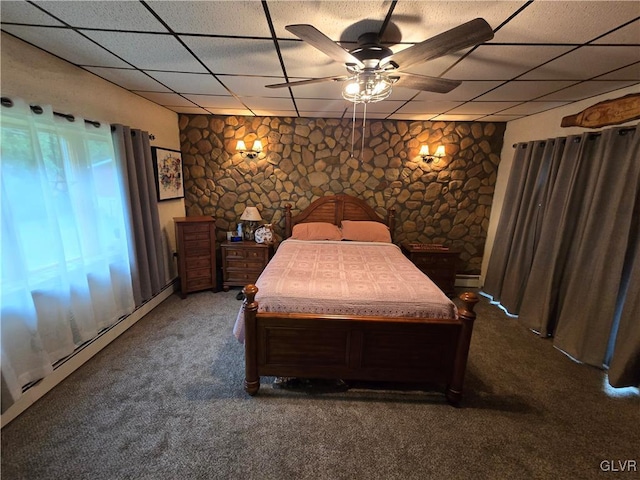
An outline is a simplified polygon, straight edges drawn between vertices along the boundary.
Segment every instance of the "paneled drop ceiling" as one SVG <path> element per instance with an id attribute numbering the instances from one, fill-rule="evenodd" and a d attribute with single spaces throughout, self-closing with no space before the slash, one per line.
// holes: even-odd
<path id="1" fill-rule="evenodd" d="M 345 67 L 284 29 L 287 24 L 311 24 L 346 49 L 353 48 L 360 33 L 382 31 L 382 42 L 396 52 L 477 17 L 483 17 L 495 31 L 493 40 L 410 68 L 408 72 L 463 81 L 461 85 L 445 95 L 395 87 L 389 99 L 367 106 L 367 117 L 397 119 L 478 121 L 509 121 L 640 83 L 640 1 L 421 1 L 417 0 L 343 1 L 152 1 L 4 1 L 0 2 L 1 30 L 143 97 L 178 113 L 340 118 L 353 116 L 353 105 L 342 99 L 340 81 L 277 89 L 264 88 L 268 84 L 346 74 Z"/>

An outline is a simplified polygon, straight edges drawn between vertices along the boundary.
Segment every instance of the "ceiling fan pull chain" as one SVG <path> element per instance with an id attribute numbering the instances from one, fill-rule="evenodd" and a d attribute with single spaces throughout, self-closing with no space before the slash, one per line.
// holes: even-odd
<path id="1" fill-rule="evenodd" d="M 353 110 L 352 131 L 351 152 L 351 157 L 354 158 L 354 152 L 355 132 L 356 111 L 356 103 L 354 103 L 353 106 Z"/>
<path id="2" fill-rule="evenodd" d="M 367 104 L 365 101 L 364 105 L 363 116 L 363 121 L 362 142 L 362 146 L 360 154 L 360 159 L 361 163 L 363 163 L 363 159 L 365 140 L 365 134 L 366 114 Z"/>

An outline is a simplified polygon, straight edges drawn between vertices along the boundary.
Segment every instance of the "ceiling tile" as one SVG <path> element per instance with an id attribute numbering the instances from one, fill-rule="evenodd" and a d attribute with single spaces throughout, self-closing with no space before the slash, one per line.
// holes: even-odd
<path id="1" fill-rule="evenodd" d="M 519 101 L 519 102 L 531 100 L 554 91 L 559 90 L 577 82 L 573 81 L 522 81 L 518 80 L 509 82 L 477 98 L 476 100 L 483 101 Z"/>
<path id="2" fill-rule="evenodd" d="M 621 68 L 601 76 L 595 77 L 599 80 L 629 80 L 640 81 L 640 62 L 637 62 L 629 66 Z"/>
<path id="3" fill-rule="evenodd" d="M 254 111 L 257 109 L 260 110 L 294 110 L 294 106 L 290 98 L 277 98 L 255 97 L 240 97 L 240 99 L 244 105 Z"/>
<path id="4" fill-rule="evenodd" d="M 530 102 L 519 105 L 500 112 L 500 114 L 505 115 L 529 115 L 555 108 L 565 105 L 570 102 L 552 102 L 548 101 L 546 102 Z"/>
<path id="5" fill-rule="evenodd" d="M 495 113 L 517 105 L 519 102 L 491 102 L 473 101 L 454 108 L 446 113 L 455 115 L 460 114 L 479 114 L 486 115 Z"/>
<path id="6" fill-rule="evenodd" d="M 438 115 L 432 118 L 432 121 L 474 121 L 483 116 L 482 115 L 472 114 L 467 115 L 459 114 L 441 114 L 443 115 Z"/>
<path id="7" fill-rule="evenodd" d="M 397 120 L 421 120 L 428 121 L 438 115 L 432 113 L 428 114 L 405 113 L 394 113 L 387 118 Z"/>
<path id="8" fill-rule="evenodd" d="M 593 42 L 593 44 L 640 44 L 640 20 L 636 20 L 636 21 L 609 34 Z M 636 10 L 636 14 L 640 15 L 640 6 Z"/>
<path id="9" fill-rule="evenodd" d="M 295 98 L 327 99 L 342 99 L 342 94 L 343 82 L 335 82 L 330 81 L 326 82 L 308 85 L 302 85 L 294 87 L 290 87 Z M 289 91 L 286 87 L 285 89 L 277 89 L 279 90 Z M 277 90 L 275 89 L 269 89 L 272 90 Z"/>
<path id="10" fill-rule="evenodd" d="M 629 81 L 586 81 L 540 98 L 537 100 L 546 101 L 577 101 L 623 88 L 632 85 L 637 82 Z"/>
<path id="11" fill-rule="evenodd" d="M 480 118 L 479 121 L 486 122 L 508 122 L 523 117 L 523 115 L 510 115 L 496 114 Z"/>
<path id="12" fill-rule="evenodd" d="M 207 110 L 202 108 L 196 107 L 174 106 L 170 106 L 172 107 L 166 107 L 173 111 L 178 113 L 191 114 L 203 114 L 207 115 L 211 113 Z"/>
<path id="13" fill-rule="evenodd" d="M 397 113 L 405 114 L 406 113 L 415 113 L 419 114 L 430 113 L 443 113 L 456 107 L 460 106 L 463 102 L 443 101 L 413 101 L 401 108 Z"/>
<path id="14" fill-rule="evenodd" d="M 280 76 L 282 72 L 274 44 L 271 40 L 258 40 L 200 37 L 180 36 L 185 43 L 214 74 L 259 75 Z"/>
<path id="15" fill-rule="evenodd" d="M 228 95 L 229 93 L 210 73 L 185 73 L 169 72 L 147 71 L 147 73 L 171 89 L 179 93 L 201 94 L 222 95 Z"/>
<path id="16" fill-rule="evenodd" d="M 178 106 L 195 107 L 194 103 L 184 98 L 179 95 L 174 93 L 153 92 L 137 91 L 133 92 L 156 103 L 163 106 L 172 106 L 170 107 Z"/>
<path id="17" fill-rule="evenodd" d="M 450 70 L 446 72 L 444 76 L 451 79 L 464 80 L 510 80 L 537 66 L 570 50 L 571 47 L 545 46 L 543 47 L 525 46 L 481 45 L 473 52 Z"/>
<path id="18" fill-rule="evenodd" d="M 250 96 L 283 97 L 290 98 L 289 88 L 266 88 L 265 85 L 285 82 L 285 78 L 279 77 L 245 76 L 237 75 L 223 75 L 218 75 L 219 79 L 232 90 L 234 94 L 241 96 Z"/>
<path id="19" fill-rule="evenodd" d="M 185 97 L 201 107 L 206 108 L 214 108 L 218 109 L 223 108 L 242 109 L 250 106 L 247 105 L 232 96 L 216 95 L 200 95 L 186 94 Z"/>
<path id="20" fill-rule="evenodd" d="M 278 38 L 298 38 L 286 30 L 285 26 L 291 24 L 311 24 L 331 39 L 335 41 L 355 42 L 360 34 L 373 31 L 378 31 L 382 25 L 391 4 L 390 0 L 364 1 L 348 1 L 344 2 L 330 1 L 271 1 L 267 3 L 273 22 L 275 31 Z"/>
<path id="21" fill-rule="evenodd" d="M 343 112 L 347 110 L 352 113 L 352 103 L 345 100 L 340 97 L 333 100 L 324 100 L 312 99 L 296 98 L 296 105 L 299 111 L 328 111 Z M 361 112 L 361 105 L 359 108 Z"/>
<path id="22" fill-rule="evenodd" d="M 341 112 L 321 111 L 300 111 L 300 117 L 305 118 L 343 118 Z"/>
<path id="23" fill-rule="evenodd" d="M 202 72 L 206 71 L 176 39 L 170 35 L 139 33 L 85 31 L 85 34 L 114 53 L 118 55 L 139 69 L 146 69 L 191 72 Z"/>
<path id="24" fill-rule="evenodd" d="M 170 92 L 170 90 L 152 78 L 146 75 L 142 72 L 138 70 L 128 69 L 119 69 L 99 67 L 83 67 L 87 70 L 126 89 L 133 90 L 140 90 L 160 92 Z"/>
<path id="25" fill-rule="evenodd" d="M 35 1 L 37 5 L 73 27 L 106 29 L 166 32 L 166 28 L 139 2 L 125 1 L 52 1 Z"/>
<path id="26" fill-rule="evenodd" d="M 483 81 L 465 80 L 462 84 L 451 91 L 449 93 L 443 94 L 432 92 L 420 92 L 416 99 L 417 100 L 440 100 L 465 101 L 473 99 L 487 92 L 504 83 L 503 81 Z M 486 99 L 490 101 L 494 99 Z"/>
<path id="27" fill-rule="evenodd" d="M 315 48 L 304 42 L 284 41 L 279 42 L 281 52 L 287 75 L 290 76 L 313 78 L 348 75 L 346 68 L 343 64 L 335 61 Z"/>
<path id="28" fill-rule="evenodd" d="M 591 40 L 638 15 L 638 3 L 633 1 L 577 1 L 573 0 L 567 1 L 553 0 L 555 1 L 534 1 L 494 35 L 493 42 L 542 43 L 567 43 L 580 44 Z"/>
<path id="29" fill-rule="evenodd" d="M 191 33 L 215 35 L 246 36 L 271 38 L 270 32 L 264 11 L 261 2 L 255 1 L 242 1 L 234 0 L 232 4 L 228 1 L 152 1 L 147 3 L 169 26 L 175 33 Z"/>
<path id="30" fill-rule="evenodd" d="M 255 116 L 250 110 L 246 109 L 242 109 L 220 108 L 216 108 L 208 107 L 206 110 L 212 114 L 217 115 L 223 115 L 246 116 L 251 116 L 251 117 Z"/>
<path id="31" fill-rule="evenodd" d="M 561 80 L 574 79 L 578 80 L 591 78 L 625 66 L 640 61 L 640 48 L 635 47 L 583 46 L 522 76 L 522 80 L 551 79 L 557 79 Z"/>
<path id="32" fill-rule="evenodd" d="M 394 10 L 391 23 L 396 25 L 402 35 L 402 41 L 416 43 L 424 40 L 479 17 L 484 18 L 494 30 L 497 27 L 513 13 L 523 5 L 524 1 L 448 1 L 442 2 L 418 0 L 400 1 Z"/>
<path id="33" fill-rule="evenodd" d="M 62 26 L 63 24 L 34 6 L 23 0 L 21 1 L 10 1 L 4 0 L 0 2 L 1 19 L 3 23 L 23 23 L 37 25 Z"/>
<path id="34" fill-rule="evenodd" d="M 298 115 L 295 110 L 265 110 L 257 109 L 253 111 L 256 116 L 267 116 L 288 117 L 297 117 Z"/>
<path id="35" fill-rule="evenodd" d="M 395 53 L 477 17 L 485 18 L 495 30 L 522 6 L 522 11 L 497 31 L 496 38 L 487 44 L 446 55 L 411 67 L 408 72 L 460 80 L 464 83 L 445 95 L 395 86 L 387 100 L 367 106 L 367 117 L 425 120 L 435 118 L 507 121 L 625 86 L 640 83 L 640 27 L 638 2 L 542 1 L 447 1 L 402 0 L 396 3 L 390 0 L 280 1 L 106 1 L 83 1 L 37 3 L 106 47 L 101 47 L 69 28 L 52 28 L 58 22 L 28 1 L 0 3 L 3 30 L 140 95 L 176 111 L 238 115 L 281 115 L 338 118 L 352 118 L 354 105 L 341 99 L 342 82 L 323 82 L 298 87 L 270 89 L 265 85 L 305 79 L 348 75 L 345 66 L 284 30 L 287 24 L 309 23 L 346 48 L 354 48 L 357 37 L 365 32 L 379 31 L 391 6 L 395 7 L 382 39 Z M 284 71 L 268 28 L 265 7 L 269 12 L 278 36 Z M 594 39 L 604 34 L 595 44 L 572 51 L 581 42 Z M 163 22 L 180 35 L 179 39 L 164 30 Z M 361 117 L 365 108 L 355 104 L 356 116 Z M 612 30 L 630 21 L 635 22 L 607 35 Z M 530 106 L 518 103 L 542 98 Z M 7 22 L 22 23 L 45 26 L 11 25 Z M 508 106 L 504 112 L 494 113 L 493 109 Z"/>
<path id="36" fill-rule="evenodd" d="M 42 27 L 16 26 L 3 25 L 2 29 L 46 51 L 77 65 L 85 65 L 128 68 L 128 64 L 76 32 L 68 29 Z"/>

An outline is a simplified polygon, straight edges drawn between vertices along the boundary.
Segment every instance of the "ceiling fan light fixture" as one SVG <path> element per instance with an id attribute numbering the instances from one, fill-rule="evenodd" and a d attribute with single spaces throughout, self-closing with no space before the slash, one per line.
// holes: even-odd
<path id="1" fill-rule="evenodd" d="M 376 73 L 362 72 L 355 75 L 348 79 L 343 89 L 342 94 L 343 98 L 354 103 L 372 103 L 384 100 L 391 94 L 393 82 L 386 73 Z"/>

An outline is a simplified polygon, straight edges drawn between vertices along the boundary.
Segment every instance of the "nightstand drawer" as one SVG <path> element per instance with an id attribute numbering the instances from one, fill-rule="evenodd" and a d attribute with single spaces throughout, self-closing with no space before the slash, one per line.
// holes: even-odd
<path id="1" fill-rule="evenodd" d="M 261 271 L 264 268 L 265 264 L 263 261 L 251 261 L 231 259 L 226 259 L 226 268 L 229 270 L 246 270 L 248 269 L 253 270 L 257 270 Z"/>
<path id="2" fill-rule="evenodd" d="M 421 267 L 441 267 L 448 268 L 456 264 L 456 258 L 450 255 L 433 255 L 417 253 L 411 253 L 411 259 L 416 266 Z"/>
<path id="3" fill-rule="evenodd" d="M 232 271 L 227 274 L 225 279 L 225 283 L 231 284 L 235 285 L 236 284 L 243 286 L 250 283 L 255 283 L 261 272 L 236 271 Z"/>
<path id="4" fill-rule="evenodd" d="M 447 248 L 437 249 L 424 248 L 424 246 L 412 244 L 403 244 L 401 247 L 404 254 L 408 258 L 446 294 L 450 296 L 455 295 L 455 291 L 456 269 L 459 251 Z"/>
<path id="5" fill-rule="evenodd" d="M 260 275 L 268 263 L 273 247 L 265 245 L 247 241 L 241 242 L 226 242 L 221 245 L 223 268 L 223 290 L 228 290 L 230 286 L 244 286 L 250 283 L 254 283 Z"/>

